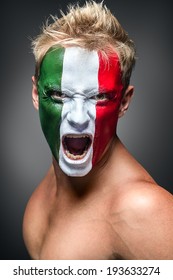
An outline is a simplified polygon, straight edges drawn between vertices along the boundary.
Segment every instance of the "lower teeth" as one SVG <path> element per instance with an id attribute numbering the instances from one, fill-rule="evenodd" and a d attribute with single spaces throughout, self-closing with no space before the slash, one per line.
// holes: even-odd
<path id="1" fill-rule="evenodd" d="M 88 152 L 86 151 L 81 155 L 75 155 L 71 154 L 68 150 L 66 150 L 66 154 L 68 158 L 76 160 L 82 159 L 86 154 Z"/>

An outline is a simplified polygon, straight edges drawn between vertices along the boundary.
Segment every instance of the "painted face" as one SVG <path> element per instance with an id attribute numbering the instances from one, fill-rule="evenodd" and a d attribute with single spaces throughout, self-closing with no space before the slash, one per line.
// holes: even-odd
<path id="1" fill-rule="evenodd" d="M 40 75 L 38 80 L 39 102 L 39 111 L 42 128 L 53 155 L 59 164 L 64 173 L 70 176 L 85 176 L 100 159 L 111 140 L 115 136 L 119 108 L 121 101 L 121 93 L 123 86 L 121 80 L 120 64 L 116 54 L 109 58 L 109 63 L 104 60 L 100 52 L 94 51 L 90 51 L 77 47 L 60 48 L 54 47 L 49 50 L 43 59 L 40 69 Z"/>

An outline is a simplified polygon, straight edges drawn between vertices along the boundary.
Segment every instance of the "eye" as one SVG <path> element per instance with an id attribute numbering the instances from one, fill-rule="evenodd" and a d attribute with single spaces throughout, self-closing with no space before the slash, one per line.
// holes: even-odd
<path id="1" fill-rule="evenodd" d="M 116 92 L 114 91 L 111 92 L 101 93 L 100 93 L 94 96 L 94 98 L 97 102 L 98 104 L 103 105 L 109 101 L 111 101 L 116 100 L 117 96 Z"/>
<path id="2" fill-rule="evenodd" d="M 108 95 L 104 93 L 99 93 L 101 94 L 97 94 L 95 97 L 95 100 L 98 101 L 104 101 L 108 100 Z"/>
<path id="3" fill-rule="evenodd" d="M 46 91 L 46 95 L 50 97 L 55 101 L 58 102 L 62 102 L 64 97 L 66 96 L 60 91 L 52 89 L 51 89 Z"/>

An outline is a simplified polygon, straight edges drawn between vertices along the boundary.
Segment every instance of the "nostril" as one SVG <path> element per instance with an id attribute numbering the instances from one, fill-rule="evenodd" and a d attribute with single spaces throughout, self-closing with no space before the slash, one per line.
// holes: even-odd
<path id="1" fill-rule="evenodd" d="M 87 127 L 89 123 L 89 116 L 88 116 L 84 114 L 80 114 L 76 112 L 77 113 L 72 113 L 74 114 L 70 113 L 68 114 L 67 119 L 70 125 L 77 129 L 81 131 L 82 130 L 86 128 L 87 128 Z"/>

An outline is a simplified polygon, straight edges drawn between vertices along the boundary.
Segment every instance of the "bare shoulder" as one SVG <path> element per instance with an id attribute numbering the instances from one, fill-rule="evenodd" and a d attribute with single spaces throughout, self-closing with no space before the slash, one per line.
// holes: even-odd
<path id="1" fill-rule="evenodd" d="M 35 190 L 31 196 L 26 206 L 26 207 L 23 220 L 23 236 L 25 244 L 32 258 L 37 258 L 36 253 L 40 247 L 43 239 L 43 232 L 44 234 L 47 226 L 46 220 L 47 221 L 46 217 L 48 216 L 48 210 L 50 198 L 50 193 L 49 186 L 51 183 L 52 178 L 51 173 L 51 167 L 47 174 L 43 180 Z"/>
<path id="2" fill-rule="evenodd" d="M 119 198 L 118 202 L 114 208 L 112 216 L 112 223 L 115 233 L 121 236 L 122 244 L 122 255 L 127 259 L 173 259 L 173 198 L 172 194 L 156 184 L 144 182 L 136 183 L 132 186 L 125 187 Z"/>

